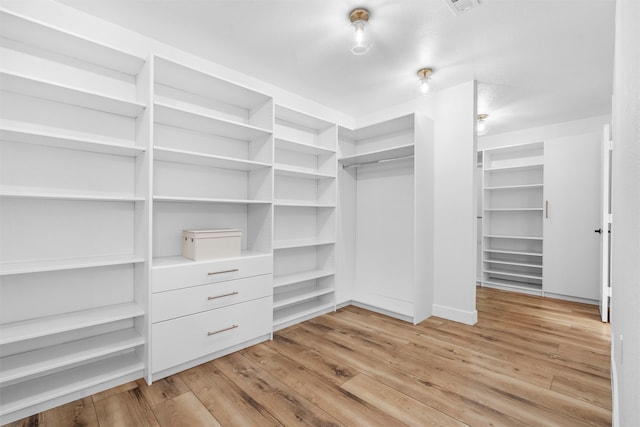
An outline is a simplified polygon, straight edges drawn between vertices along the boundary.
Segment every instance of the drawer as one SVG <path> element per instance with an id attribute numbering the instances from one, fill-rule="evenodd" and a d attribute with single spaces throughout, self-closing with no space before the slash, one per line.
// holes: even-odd
<path id="1" fill-rule="evenodd" d="M 263 275 L 228 281 L 157 293 L 152 294 L 152 322 L 154 323 L 178 317 L 197 313 L 268 296 L 272 295 L 272 274 Z"/>
<path id="2" fill-rule="evenodd" d="M 184 263 L 172 265 L 152 267 L 152 292 L 160 292 L 204 284 L 220 282 L 234 279 L 272 273 L 273 267 L 272 255 L 264 255 L 197 262 L 192 262 L 185 259 Z"/>
<path id="3" fill-rule="evenodd" d="M 230 347 L 272 332 L 272 296 L 260 299 L 250 301 L 176 319 L 158 323 L 152 325 L 152 340 L 151 344 L 152 372 L 158 372 Z"/>

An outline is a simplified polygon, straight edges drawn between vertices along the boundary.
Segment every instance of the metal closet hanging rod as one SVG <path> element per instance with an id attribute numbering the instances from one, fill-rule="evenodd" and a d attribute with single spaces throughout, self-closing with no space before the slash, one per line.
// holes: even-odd
<path id="1" fill-rule="evenodd" d="M 385 159 L 383 159 L 365 162 L 360 163 L 356 163 L 347 165 L 343 165 L 343 169 L 352 168 L 372 164 L 383 163 L 388 162 L 405 159 L 412 158 L 414 157 L 414 153 L 410 155 L 401 156 Z"/>

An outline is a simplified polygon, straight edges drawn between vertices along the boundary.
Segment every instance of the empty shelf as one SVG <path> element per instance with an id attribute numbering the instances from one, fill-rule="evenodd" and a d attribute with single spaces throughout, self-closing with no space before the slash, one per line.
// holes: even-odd
<path id="1" fill-rule="evenodd" d="M 157 160 L 194 165 L 206 166 L 211 167 L 245 171 L 249 171 L 262 168 L 270 167 L 270 164 L 248 160 L 225 157 L 163 147 L 154 147 L 154 159 Z"/>
<path id="2" fill-rule="evenodd" d="M 81 258 L 16 262 L 9 262 L 0 264 L 0 275 L 7 275 L 31 273 L 76 269 L 118 265 L 137 263 L 144 262 L 144 257 L 131 255 L 110 255 L 108 256 L 101 256 Z"/>
<path id="3" fill-rule="evenodd" d="M 2 358 L 2 364 L 0 368 L 0 383 L 6 383 L 44 373 L 64 367 L 112 354 L 136 347 L 144 344 L 144 339 L 132 328 L 118 331 L 31 351 Z"/>
<path id="4" fill-rule="evenodd" d="M 128 319 L 144 315 L 144 311 L 134 303 L 126 303 L 116 305 L 108 306 L 34 319 L 4 324 L 0 325 L 0 345 L 12 343 L 68 331 L 114 322 L 119 320 Z"/>
<path id="5" fill-rule="evenodd" d="M 331 276 L 335 274 L 333 271 L 325 270 L 312 270 L 303 272 L 274 277 L 274 282 L 273 286 L 276 288 L 302 282 L 316 279 Z"/>
<path id="6" fill-rule="evenodd" d="M 127 353 L 78 367 L 3 388 L 2 393 L 2 406 L 0 406 L 0 416 L 10 413 L 85 389 L 137 373 L 143 374 L 144 365 L 134 353 Z"/>
<path id="7" fill-rule="evenodd" d="M 117 98 L 95 92 L 89 91 L 60 84 L 40 79 L 8 72 L 4 71 L 0 71 L 0 85 L 5 90 L 30 96 L 105 112 L 130 117 L 136 117 L 141 114 L 146 106 L 134 101 Z"/>
<path id="8" fill-rule="evenodd" d="M 134 157 L 144 152 L 146 148 L 129 144 L 125 141 L 119 142 L 104 138 L 99 135 L 85 134 L 76 133 L 70 134 L 62 129 L 50 127 L 40 126 L 36 128 L 20 122 L 2 121 L 0 124 L 0 139 L 10 141 L 25 143 L 68 149 L 106 154 L 118 155 Z"/>

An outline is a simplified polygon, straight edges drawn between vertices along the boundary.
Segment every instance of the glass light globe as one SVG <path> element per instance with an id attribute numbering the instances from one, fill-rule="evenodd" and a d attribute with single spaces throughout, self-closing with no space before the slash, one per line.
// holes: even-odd
<path id="1" fill-rule="evenodd" d="M 489 130 L 489 127 L 485 120 L 486 120 L 487 115 L 479 115 L 478 119 L 477 120 L 477 125 L 476 129 L 477 133 L 478 136 L 482 136 L 487 134 Z"/>
<path id="2" fill-rule="evenodd" d="M 373 37 L 372 32 L 370 26 L 367 21 L 363 20 L 359 20 L 352 23 L 353 38 L 351 48 L 351 52 L 355 55 L 362 55 L 368 52 L 373 45 Z"/>

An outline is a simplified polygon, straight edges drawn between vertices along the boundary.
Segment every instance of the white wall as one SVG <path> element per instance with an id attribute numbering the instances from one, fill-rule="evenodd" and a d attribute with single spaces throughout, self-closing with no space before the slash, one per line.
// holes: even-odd
<path id="1" fill-rule="evenodd" d="M 544 141 L 552 139 L 589 133 L 594 133 L 601 134 L 604 124 L 610 123 L 611 117 L 607 115 L 598 116 L 544 126 L 526 129 L 494 135 L 490 133 L 487 135 L 478 138 L 478 150 L 504 146 Z"/>
<path id="2" fill-rule="evenodd" d="M 612 374 L 614 378 L 614 426 L 640 426 L 640 420 L 640 2 L 636 0 L 616 0 L 616 38 L 614 74 L 614 92 L 612 130 L 614 144 L 612 166 L 612 299 L 611 314 L 612 336 Z"/>
<path id="3" fill-rule="evenodd" d="M 476 205 L 475 192 L 476 154 L 475 122 L 476 112 L 476 82 L 470 81 L 437 93 L 436 107 L 434 158 L 435 162 L 434 269 L 434 299 L 433 314 L 439 316 L 473 325 L 477 320 L 475 301 L 476 271 Z"/>

